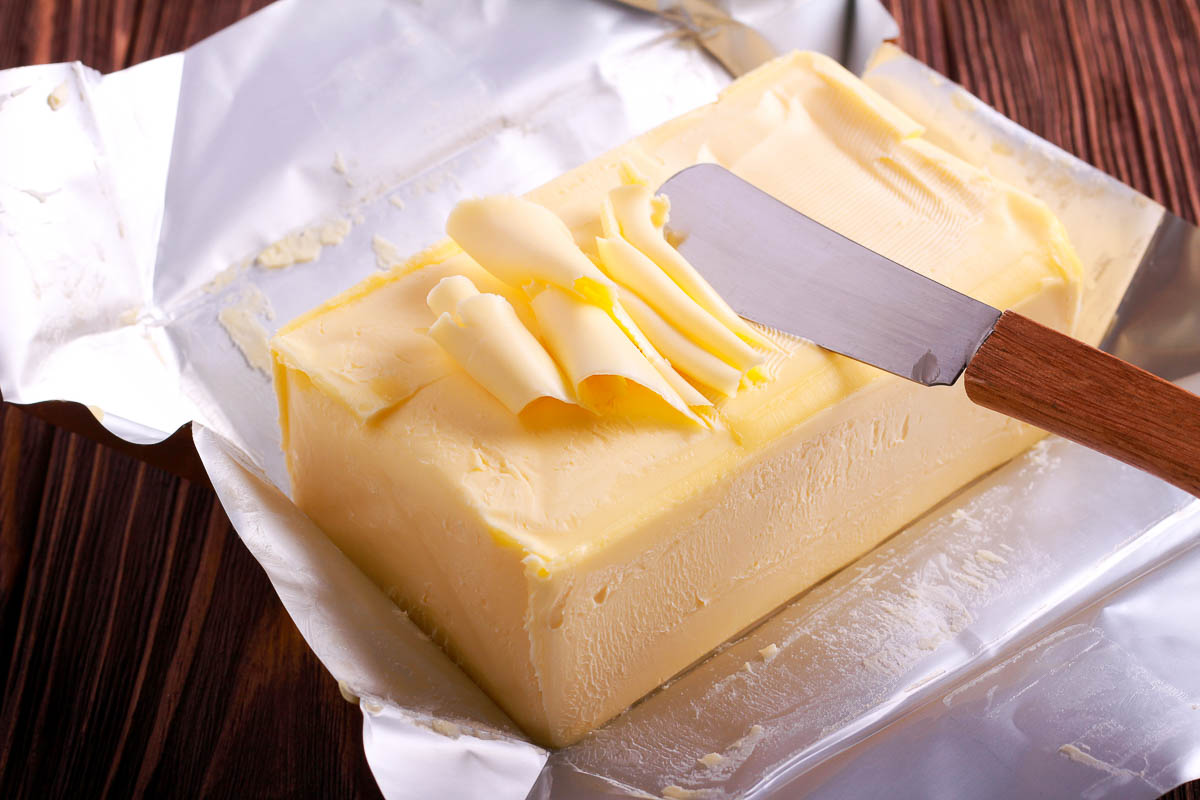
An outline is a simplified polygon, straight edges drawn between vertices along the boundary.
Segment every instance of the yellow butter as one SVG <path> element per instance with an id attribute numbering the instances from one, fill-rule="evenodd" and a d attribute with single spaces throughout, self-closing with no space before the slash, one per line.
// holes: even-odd
<path id="1" fill-rule="evenodd" d="M 614 412 L 619 405 L 633 403 L 640 405 L 651 399 L 638 397 L 638 388 L 646 390 L 660 398 L 683 417 L 698 422 L 682 398 L 605 311 L 556 286 L 547 286 L 533 297 L 531 304 L 550 349 L 564 368 L 582 406 L 598 413 Z"/>
<path id="2" fill-rule="evenodd" d="M 654 197 L 649 187 L 641 184 L 630 184 L 611 190 L 605 200 L 606 208 L 601 218 L 616 226 L 605 231 L 606 236 L 613 238 L 622 237 L 661 268 L 690 297 L 724 325 L 749 342 L 762 346 L 770 346 L 769 341 L 733 312 L 728 305 L 664 237 L 662 228 L 666 220 L 666 209 L 664 205 L 655 206 Z"/>
<path id="3" fill-rule="evenodd" d="M 481 294 L 465 276 L 457 275 L 442 279 L 427 296 L 427 305 L 440 316 L 429 329 L 429 335 L 465 370 L 513 413 L 519 413 L 536 399 L 552 398 L 561 402 L 572 402 L 573 394 L 568 391 L 554 361 L 518 318 L 512 305 L 503 297 L 493 294 Z"/>
<path id="4" fill-rule="evenodd" d="M 605 272 L 618 283 L 630 290 L 630 294 L 640 298 L 682 334 L 739 372 L 744 372 L 762 361 L 761 355 L 743 341 L 729 328 L 687 294 L 661 267 L 623 238 L 619 236 L 614 238 L 601 237 L 596 240 L 597 252 Z M 699 281 L 708 291 L 713 292 L 706 282 Z"/>
<path id="5" fill-rule="evenodd" d="M 615 293 L 610 282 L 575 245 L 569 229 L 550 210 L 522 198 L 500 196 L 465 201 L 458 204 L 447 221 L 447 233 L 470 256 L 497 278 L 520 289 L 530 282 L 539 282 L 560 287 L 597 301 L 606 309 L 615 300 Z M 523 236 L 511 236 L 513 229 L 521 230 Z"/>
<path id="6" fill-rule="evenodd" d="M 663 210 L 646 191 L 621 190 L 634 172 L 651 188 L 698 160 L 716 161 L 809 216 L 890 258 L 1000 308 L 1014 308 L 1063 331 L 1075 328 L 1084 275 L 1060 225 L 1044 205 L 924 141 L 922 127 L 827 58 L 802 52 L 773 61 L 731 85 L 716 103 L 672 121 L 530 193 L 563 226 L 542 249 L 498 261 L 472 242 L 490 224 L 485 215 L 458 218 L 449 233 L 474 259 L 446 245 L 365 283 L 286 326 L 272 342 L 284 442 L 294 499 L 369 576 L 394 596 L 533 737 L 544 744 L 563 745 L 583 735 L 759 617 L 859 555 L 957 488 L 1035 442 L 1041 432 L 971 405 L 960 388 L 925 388 L 776 333 L 727 318 L 720 302 L 692 284 L 660 233 Z M 535 404 L 515 415 L 424 333 L 436 320 L 425 299 L 444 277 L 463 274 L 481 291 L 508 298 L 519 321 L 556 355 L 578 343 L 554 340 L 555 314 L 571 314 L 571 292 L 612 301 L 612 325 L 650 331 L 645 310 L 669 318 L 647 295 L 625 305 L 628 290 L 600 271 L 596 240 L 617 235 L 667 272 L 688 297 L 748 343 L 765 342 L 756 380 L 714 403 L 706 427 L 652 410 L 596 414 L 571 404 Z M 625 333 L 645 362 L 669 385 L 651 343 Z M 532 299 L 507 284 L 540 269 Z M 700 381 L 698 364 L 687 373 L 709 388 L 728 387 L 728 375 Z M 589 258 L 565 257 L 563 230 Z M 593 368 L 580 365 L 572 382 Z"/>
<path id="7" fill-rule="evenodd" d="M 619 301 L 640 329 L 655 343 L 672 365 L 689 377 L 727 397 L 735 394 L 741 382 L 742 373 L 691 340 L 635 294 L 623 291 L 619 295 Z M 604 249 L 604 239 L 597 243 Z"/>

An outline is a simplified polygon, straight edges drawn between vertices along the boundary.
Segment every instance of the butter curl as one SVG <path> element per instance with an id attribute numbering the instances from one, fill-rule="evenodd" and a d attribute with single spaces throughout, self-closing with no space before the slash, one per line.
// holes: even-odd
<path id="1" fill-rule="evenodd" d="M 742 373 L 763 361 L 762 356 L 715 317 L 696 302 L 651 259 L 623 238 L 617 237 L 609 238 L 599 237 L 595 243 L 604 269 L 613 280 L 630 290 L 678 330 L 680 334 L 690 339 Z M 652 341 L 657 341 L 653 334 L 646 330 Z M 622 298 L 630 294 L 622 292 Z"/>
<path id="2" fill-rule="evenodd" d="M 705 425 L 662 374 L 656 369 L 606 311 L 556 286 L 547 286 L 532 298 L 531 304 L 549 348 L 573 385 L 578 403 L 596 413 L 603 414 L 635 406 L 642 412 L 653 412 L 633 388 L 638 387 L 655 395 L 681 416 L 699 425 Z"/>
<path id="3" fill-rule="evenodd" d="M 524 288 L 533 283 L 549 284 L 576 293 L 608 310 L 616 299 L 615 286 L 577 247 L 570 231 L 560 218 L 546 208 L 531 201 L 511 196 L 493 196 L 461 201 L 450 214 L 446 228 L 452 239 L 486 270 L 513 287 Z"/>
<path id="4" fill-rule="evenodd" d="M 552 358 L 523 324 L 507 299 L 495 294 L 480 294 L 468 277 L 457 275 L 444 278 L 428 293 L 427 304 L 439 317 L 429 329 L 429 335 L 473 378 L 516 415 L 535 400 L 547 397 L 568 403 L 574 402 Z"/>
<path id="5" fill-rule="evenodd" d="M 608 194 L 601 218 L 605 236 L 611 239 L 621 236 L 655 263 L 693 300 L 744 341 L 758 347 L 773 351 L 774 345 L 734 312 L 720 296 L 664 237 L 662 227 L 666 220 L 666 207 L 662 199 L 656 199 L 648 187 L 634 184 L 618 187 Z"/>

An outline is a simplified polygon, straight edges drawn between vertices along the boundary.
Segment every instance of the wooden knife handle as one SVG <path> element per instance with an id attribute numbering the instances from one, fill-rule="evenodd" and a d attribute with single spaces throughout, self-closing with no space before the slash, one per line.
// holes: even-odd
<path id="1" fill-rule="evenodd" d="M 1077 442 L 1157 476 L 1194 495 L 1200 496 L 1200 398 L 1146 371 L 1013 312 L 1006 310 L 965 370 L 965 390 L 973 402 Z"/>

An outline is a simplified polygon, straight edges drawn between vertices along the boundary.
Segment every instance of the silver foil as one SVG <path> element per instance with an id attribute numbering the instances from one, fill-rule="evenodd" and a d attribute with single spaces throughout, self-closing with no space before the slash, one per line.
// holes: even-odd
<path id="1" fill-rule="evenodd" d="M 438 240 L 447 210 L 464 194 L 522 192 L 715 95 L 729 75 L 702 47 L 732 47 L 720 60 L 738 71 L 756 62 L 743 45 L 821 49 L 859 70 L 895 26 L 874 0 L 748 0 L 654 5 L 673 19 L 604 2 L 454 0 L 427 5 L 364 0 L 344 4 L 284 0 L 187 51 L 104 77 L 75 63 L 0 71 L 0 388 L 12 402 L 71 399 L 91 405 L 107 428 L 134 441 L 158 441 L 188 419 L 220 500 L 313 650 L 363 711 L 366 758 L 387 797 L 861 796 L 1037 796 L 1148 797 L 1200 773 L 1200 512 L 1195 501 L 1164 483 L 1054 438 L 981 480 L 578 744 L 550 754 L 536 746 L 288 501 L 270 382 L 230 339 L 217 317 L 231 308 L 265 332 L 369 274 L 381 263 Z M 930 129 L 930 138 L 1047 200 L 1067 226 L 1082 256 L 1123 281 L 1144 261 L 1110 336 L 1117 352 L 1147 364 L 1169 357 L 1171 378 L 1200 370 L 1185 324 L 1200 305 L 1194 278 L 1168 252 L 1193 236 L 1148 200 L 1017 127 L 910 58 L 876 64 L 867 80 Z M 350 234 L 309 262 L 270 272 L 253 265 L 253 256 L 272 241 L 334 219 L 352 222 Z M 755 34 L 720 35 L 722 10 Z M 66 102 L 53 111 L 46 98 L 60 86 Z"/>

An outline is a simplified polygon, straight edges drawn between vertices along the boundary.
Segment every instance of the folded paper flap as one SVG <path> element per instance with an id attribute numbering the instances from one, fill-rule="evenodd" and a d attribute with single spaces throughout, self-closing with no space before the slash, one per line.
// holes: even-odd
<path id="1" fill-rule="evenodd" d="M 21 68 L 0 73 L 0 138 L 17 144 L 0 148 L 0 212 L 4 229 L 16 235 L 0 237 L 5 326 L 0 337 L 0 380 L 7 400 L 24 403 L 69 398 L 110 411 L 108 428 L 119 435 L 129 427 L 115 426 L 119 417 L 136 422 L 160 441 L 191 419 L 194 409 L 179 390 L 178 371 L 166 340 L 146 309 L 155 262 L 182 57 L 176 53 L 106 77 L 77 63 Z M 130 393 L 127 385 L 105 380 L 105 376 L 129 370 L 146 376 L 144 391 Z M 72 378 L 64 374 L 64 368 L 80 370 Z"/>

